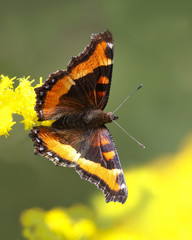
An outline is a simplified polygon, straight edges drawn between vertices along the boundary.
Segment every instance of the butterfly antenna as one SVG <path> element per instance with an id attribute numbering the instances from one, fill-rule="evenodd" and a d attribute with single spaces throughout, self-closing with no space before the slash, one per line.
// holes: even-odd
<path id="1" fill-rule="evenodd" d="M 123 102 L 116 108 L 112 114 L 114 114 L 121 106 L 122 108 L 122 106 L 133 94 L 143 86 L 142 84 L 138 86 L 131 94 L 127 96 Z"/>
<path id="2" fill-rule="evenodd" d="M 116 125 L 120 127 L 120 129 L 124 132 L 132 139 L 136 142 L 142 147 L 145 148 L 145 146 L 136 139 L 130 134 L 120 125 L 114 120 L 113 121 Z"/>

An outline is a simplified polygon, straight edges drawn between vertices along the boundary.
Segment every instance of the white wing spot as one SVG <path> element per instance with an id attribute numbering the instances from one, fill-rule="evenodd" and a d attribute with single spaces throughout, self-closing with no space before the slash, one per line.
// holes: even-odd
<path id="1" fill-rule="evenodd" d="M 120 188 L 122 189 L 126 188 L 126 185 L 123 183 Z"/>
<path id="2" fill-rule="evenodd" d="M 46 152 L 47 155 L 52 156 L 54 155 L 50 152 Z"/>
<path id="3" fill-rule="evenodd" d="M 55 161 L 59 162 L 59 158 L 58 157 L 54 157 Z"/>
<path id="4" fill-rule="evenodd" d="M 113 44 L 111 43 L 107 43 L 107 46 L 112 49 L 113 48 Z"/>

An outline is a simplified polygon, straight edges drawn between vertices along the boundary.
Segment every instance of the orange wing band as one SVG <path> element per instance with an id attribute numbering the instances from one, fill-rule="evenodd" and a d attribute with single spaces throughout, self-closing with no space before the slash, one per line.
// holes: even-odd
<path id="1" fill-rule="evenodd" d="M 93 73 L 94 69 L 101 66 L 107 66 L 111 64 L 112 64 L 112 60 L 106 56 L 105 52 L 106 46 L 107 43 L 103 41 L 102 42 L 98 44 L 95 50 L 91 56 L 90 55 L 89 59 L 83 62 L 82 62 L 72 69 L 72 71 L 70 74 L 73 80 L 76 80 L 85 76 L 90 73 Z"/>
<path id="2" fill-rule="evenodd" d="M 46 96 L 45 101 L 43 108 L 43 114 L 45 117 L 53 114 L 55 110 L 55 107 L 58 103 L 59 105 L 59 100 L 62 95 L 67 94 L 70 89 L 73 86 L 71 85 L 75 85 L 75 83 L 71 78 L 70 76 L 64 76 L 63 78 L 58 80 L 56 84 L 52 87 L 51 91 L 48 91 Z"/>
<path id="3" fill-rule="evenodd" d="M 84 158 L 79 158 L 78 163 L 78 164 L 82 169 L 91 174 L 92 174 L 96 175 L 99 179 L 103 180 L 109 187 L 111 190 L 118 191 L 120 190 L 120 188 L 116 180 L 117 180 L 118 175 L 123 171 L 119 169 L 112 169 L 110 170 L 103 167 L 98 163 L 93 162 Z"/>

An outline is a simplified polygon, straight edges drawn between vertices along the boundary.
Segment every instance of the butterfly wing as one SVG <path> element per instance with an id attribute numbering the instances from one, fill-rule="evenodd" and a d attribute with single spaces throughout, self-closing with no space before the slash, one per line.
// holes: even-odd
<path id="1" fill-rule="evenodd" d="M 40 126 L 33 128 L 30 135 L 35 144 L 35 154 L 39 154 L 44 156 L 54 162 L 55 165 L 69 167 L 75 167 L 81 178 L 87 180 L 96 185 L 99 189 L 103 191 L 105 195 L 106 202 L 113 201 L 125 202 L 127 197 L 127 188 L 116 149 L 108 129 L 104 127 L 92 130 L 73 129 L 57 130 L 53 128 Z"/>
<path id="2" fill-rule="evenodd" d="M 108 129 L 104 126 L 97 129 L 92 132 L 89 137 L 90 144 L 90 148 L 85 152 L 81 156 L 77 162 L 76 170 L 79 174 L 81 178 L 87 180 L 96 185 L 98 189 L 102 190 L 105 196 L 105 201 L 108 202 L 112 201 L 116 202 L 117 201 L 123 203 L 126 201 L 128 193 L 126 184 L 123 172 L 117 151 L 110 133 Z"/>
<path id="3" fill-rule="evenodd" d="M 37 113 L 39 121 L 53 119 L 57 119 L 61 116 L 81 112 L 88 107 L 95 107 L 103 109 L 107 103 L 109 95 L 111 80 L 113 61 L 113 43 L 112 34 L 107 30 L 103 33 L 101 33 L 92 35 L 92 40 L 82 53 L 75 57 L 72 57 L 65 72 L 61 70 L 51 74 L 46 82 L 40 87 L 35 89 L 37 99 L 35 109 Z"/>
<path id="4" fill-rule="evenodd" d="M 114 45 L 112 35 L 107 29 L 104 33 L 94 34 L 91 35 L 92 40 L 89 46 L 86 47 L 83 53 L 76 57 L 71 58 L 71 60 L 68 66 L 67 70 L 72 78 L 72 79 L 76 80 L 78 85 L 84 89 L 91 99 L 95 106 L 99 107 L 99 108 L 103 110 L 108 100 L 111 82 L 112 71 L 113 65 L 113 59 Z"/>

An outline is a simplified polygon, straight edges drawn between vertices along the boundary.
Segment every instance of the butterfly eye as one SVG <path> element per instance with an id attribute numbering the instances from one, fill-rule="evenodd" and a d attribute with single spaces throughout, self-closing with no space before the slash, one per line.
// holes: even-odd
<path id="1" fill-rule="evenodd" d="M 113 114 L 113 120 L 117 120 L 119 117 L 118 116 L 114 116 Z"/>

